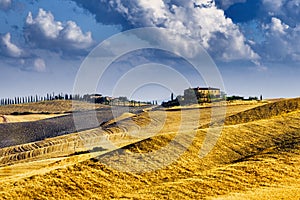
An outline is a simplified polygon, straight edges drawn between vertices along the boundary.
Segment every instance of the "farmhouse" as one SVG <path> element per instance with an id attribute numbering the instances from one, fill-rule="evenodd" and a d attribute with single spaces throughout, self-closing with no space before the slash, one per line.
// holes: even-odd
<path id="1" fill-rule="evenodd" d="M 187 102 L 190 99 L 195 99 L 199 101 L 197 102 L 209 102 L 213 99 L 220 99 L 221 97 L 221 92 L 219 88 L 205 87 L 198 87 L 194 88 L 191 88 L 184 90 L 184 98 Z"/>

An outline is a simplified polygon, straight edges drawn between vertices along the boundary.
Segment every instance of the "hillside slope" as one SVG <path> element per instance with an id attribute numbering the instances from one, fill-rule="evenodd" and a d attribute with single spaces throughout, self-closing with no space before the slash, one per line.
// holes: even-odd
<path id="1" fill-rule="evenodd" d="M 270 103 L 247 110 L 233 115 L 226 118 L 225 123 L 225 125 L 232 125 L 236 124 L 249 122 L 264 119 L 266 119 L 278 116 L 284 114 L 292 112 L 300 109 L 300 98 L 294 98 L 296 99 L 291 99 L 278 101 Z"/>
<path id="2" fill-rule="evenodd" d="M 3 183 L 0 187 L 0 197 L 4 198 L 41 199 L 47 199 L 51 197 L 55 199 L 93 199 L 97 198 L 104 199 L 118 198 L 135 199 L 160 199 L 164 198 L 181 199 L 199 199 L 204 198 L 213 199 L 218 198 L 273 199 L 284 198 L 298 199 L 300 191 L 300 109 L 295 109 L 287 113 L 281 110 L 278 114 L 262 119 L 254 120 L 250 122 L 233 125 L 228 125 L 223 128 L 221 136 L 211 152 L 204 158 L 199 158 L 199 153 L 208 129 L 199 129 L 193 142 L 183 154 L 170 165 L 155 169 L 155 163 L 164 164 L 167 158 L 172 158 L 176 152 L 172 149 L 164 151 L 164 154 L 153 154 L 152 160 L 146 160 L 143 165 L 135 165 L 136 161 L 144 158 L 147 153 L 155 152 L 167 146 L 176 136 L 176 132 L 171 132 L 152 137 L 100 156 L 52 171 L 48 173 L 34 176 L 12 182 Z M 146 168 L 150 169 L 154 169 L 143 173 L 132 173 L 133 168 L 138 171 Z M 183 148 L 181 143 L 175 143 L 175 150 Z M 123 122 L 121 130 L 130 130 Z M 288 192 L 294 192 L 293 197 Z M 169 123 L 174 122 L 174 117 Z M 267 109 L 260 112 L 268 112 Z M 167 122 L 164 127 L 168 126 Z"/>
<path id="3" fill-rule="evenodd" d="M 212 125 L 233 125 L 250 122 L 258 120 L 267 119 L 286 114 L 300 109 L 300 98 L 296 98 L 292 99 L 285 99 L 274 101 L 272 101 L 269 103 L 261 105 L 258 105 L 252 108 L 235 113 L 231 115 L 226 116 L 226 118 L 220 121 L 216 120 L 215 120 L 210 123 L 203 125 L 202 125 L 198 128 L 207 128 Z"/>
<path id="4" fill-rule="evenodd" d="M 58 114 L 69 113 L 75 110 L 78 111 L 83 111 L 96 109 L 100 108 L 107 107 L 107 106 L 100 104 L 93 104 L 85 102 L 80 101 L 62 100 L 55 100 L 53 101 L 45 101 L 34 103 L 18 104 L 14 105 L 10 105 L 0 106 L 0 115 L 8 115 L 13 113 L 16 114 L 28 113 L 39 114 Z"/>
<path id="5" fill-rule="evenodd" d="M 14 142 L 19 142 L 18 146 L 11 146 L 0 149 L 0 166 L 15 163 L 20 161 L 24 162 L 33 160 L 61 156 L 66 156 L 74 152 L 90 150 L 100 144 L 99 141 L 103 141 L 104 136 L 116 146 L 122 146 L 140 139 L 134 137 L 134 132 L 141 130 L 141 127 L 144 127 L 144 133 L 152 132 L 161 128 L 158 132 L 162 134 L 175 133 L 178 129 L 180 125 L 178 121 L 182 116 L 186 116 L 192 119 L 199 113 L 197 108 L 188 112 L 174 111 L 169 112 L 153 111 L 150 115 L 146 112 L 135 115 L 132 113 L 139 111 L 139 108 L 134 108 L 131 113 L 124 113 L 118 119 L 110 120 L 102 125 L 102 129 L 97 128 L 84 131 L 77 133 L 71 133 L 74 128 L 72 116 L 68 116 L 31 123 L 7 124 L 1 126 L 6 128 L 2 129 L 2 143 L 10 139 Z M 260 105 L 228 106 L 226 110 L 228 116 Z M 211 108 L 200 109 L 200 124 L 208 124 L 211 120 Z M 100 112 L 107 109 L 103 108 L 98 110 L 98 117 L 100 121 L 106 113 Z M 41 140 L 37 140 L 37 136 L 41 139 L 48 134 L 48 138 Z M 194 121 L 186 119 L 187 124 Z M 166 121 L 163 120 L 166 113 Z M 25 141 L 30 142 L 24 145 Z M 145 126 L 147 126 L 148 130 L 145 130 Z M 47 129 L 50 125 L 51 129 Z M 59 132 L 55 131 L 59 128 Z M 27 128 L 21 128 L 25 126 Z M 56 135 L 63 134 L 60 136 Z"/>
<path id="6" fill-rule="evenodd" d="M 76 124 L 74 123 L 74 119 L 72 114 L 62 116 L 33 122 L 11 123 L 0 124 L 0 148 L 18 145 L 41 140 L 71 133 L 77 130 Z M 76 115 L 78 119 L 84 126 L 82 129 L 87 128 L 95 128 L 100 126 L 100 124 L 112 119 L 113 115 L 111 109 L 107 108 L 103 108 L 96 113 L 97 121 L 93 120 L 94 118 L 94 112 L 88 112 L 77 113 Z"/>

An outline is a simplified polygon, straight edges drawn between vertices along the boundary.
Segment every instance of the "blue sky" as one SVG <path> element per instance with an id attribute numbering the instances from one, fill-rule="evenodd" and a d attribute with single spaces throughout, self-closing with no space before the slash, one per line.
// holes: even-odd
<path id="1" fill-rule="evenodd" d="M 222 76 L 227 95 L 258 96 L 262 94 L 265 98 L 288 97 L 300 96 L 298 92 L 300 69 L 300 0 L 294 0 L 192 0 L 188 1 L 172 0 L 109 0 L 54 0 L 50 1 L 42 0 L 0 0 L 0 97 L 11 97 L 35 94 L 44 95 L 49 92 L 72 92 L 75 78 L 81 64 L 90 51 L 107 38 L 123 31 L 144 27 L 150 27 L 167 28 L 179 36 L 183 35 L 192 39 L 204 47 L 216 64 Z M 160 88 L 161 94 L 153 94 L 153 100 L 170 92 L 166 89 Z M 152 55 L 152 59 L 169 59 L 157 54 Z M 99 87 L 98 92 L 109 95 L 108 91 L 103 88 Z M 188 70 L 181 61 L 176 64 L 183 70 Z M 200 86 L 204 83 L 200 79 L 198 85 L 193 81 L 193 86 Z M 153 91 L 148 86 L 144 90 Z M 147 93 L 147 98 L 151 98 L 151 94 Z M 144 93 L 139 90 L 140 94 Z"/>

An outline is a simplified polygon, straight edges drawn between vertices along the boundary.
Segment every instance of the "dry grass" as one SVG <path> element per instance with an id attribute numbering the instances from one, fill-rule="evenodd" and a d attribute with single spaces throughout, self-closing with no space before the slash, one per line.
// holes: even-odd
<path id="1" fill-rule="evenodd" d="M 85 102 L 78 101 L 62 100 L 56 100 L 54 101 L 46 101 L 35 103 L 12 105 L 0 106 L 0 115 L 8 115 L 13 113 L 17 113 L 22 114 L 22 113 L 43 114 L 57 114 L 68 113 L 74 110 L 78 111 L 79 110 L 90 110 L 105 107 L 104 105 L 98 104 L 93 104 Z"/>
<path id="2" fill-rule="evenodd" d="M 270 103 L 263 106 L 256 107 L 252 109 L 247 110 L 247 111 L 236 114 L 228 117 L 225 122 L 226 125 L 232 125 L 236 124 L 249 122 L 258 120 L 271 118 L 277 116 L 287 113 L 289 113 L 300 109 L 300 99 L 296 97 L 296 99 L 283 100 Z"/>
<path id="3" fill-rule="evenodd" d="M 5 116 L 7 120 L 8 121 L 4 122 L 3 118 L 0 117 L 0 123 L 10 123 L 25 122 L 29 122 L 41 120 L 51 118 L 62 116 L 64 115 L 62 114 L 30 114 L 28 115 L 5 115 Z"/>
<path id="4" fill-rule="evenodd" d="M 211 152 L 204 158 L 199 158 L 199 153 L 208 129 L 198 129 L 192 143 L 184 153 L 170 165 L 156 169 L 153 161 L 162 165 L 167 159 L 176 156 L 176 151 L 181 149 L 183 143 L 175 143 L 175 149 L 167 150 L 162 154 L 153 154 L 150 160 L 145 159 L 145 166 L 135 165 L 136 160 L 145 158 L 146 153 L 156 152 L 165 147 L 175 138 L 180 126 L 180 119 L 183 115 L 188 119 L 192 119 L 194 115 L 199 115 L 198 109 L 182 111 L 168 111 L 164 117 L 164 111 L 156 111 L 142 114 L 126 119 L 122 118 L 116 123 L 107 124 L 104 130 L 96 129 L 51 139 L 48 140 L 49 149 L 56 141 L 62 145 L 70 144 L 75 141 L 79 134 L 85 138 L 86 144 L 95 142 L 95 138 L 106 135 L 116 143 L 123 138 L 133 141 L 137 138 L 131 133 L 137 130 L 145 134 L 152 128 L 160 127 L 157 134 L 147 139 L 128 145 L 121 144 L 122 148 L 96 157 L 87 160 L 89 155 L 84 154 L 76 157 L 68 157 L 42 164 L 44 170 L 36 174 L 3 182 L 0 187 L 0 197 L 10 199 L 109 199 L 113 198 L 138 199 L 238 199 L 299 199 L 300 183 L 300 108 L 292 106 L 286 109 L 287 105 L 298 105 L 299 100 L 290 100 L 256 108 L 252 111 L 245 111 L 245 107 L 227 107 L 227 116 L 251 116 L 251 120 L 239 124 L 240 117 L 234 118 L 239 123 L 224 126 L 221 136 Z M 210 109 L 201 109 L 199 125 L 210 123 Z M 134 169 L 138 171 L 152 167 L 152 171 L 141 173 L 129 172 Z M 269 115 L 269 108 L 276 108 L 276 114 Z M 161 127 L 161 120 L 165 118 L 165 124 Z M 190 121 L 185 127 L 191 126 L 195 125 Z M 24 146 L 19 148 L 24 153 Z M 189 132 L 183 134 L 188 137 Z M 263 119 L 258 117 L 264 115 Z M 9 154 L 8 148 L 5 152 Z"/>

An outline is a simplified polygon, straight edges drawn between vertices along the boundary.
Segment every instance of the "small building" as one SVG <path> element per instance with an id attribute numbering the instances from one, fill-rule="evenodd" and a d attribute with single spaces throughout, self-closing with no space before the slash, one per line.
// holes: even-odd
<path id="1" fill-rule="evenodd" d="M 196 100 L 199 102 L 209 102 L 214 99 L 220 99 L 221 97 L 221 92 L 219 88 L 205 87 L 198 87 L 194 88 L 191 88 L 184 90 L 184 100 L 187 102 L 191 101 L 192 103 L 193 99 L 195 102 Z"/>

